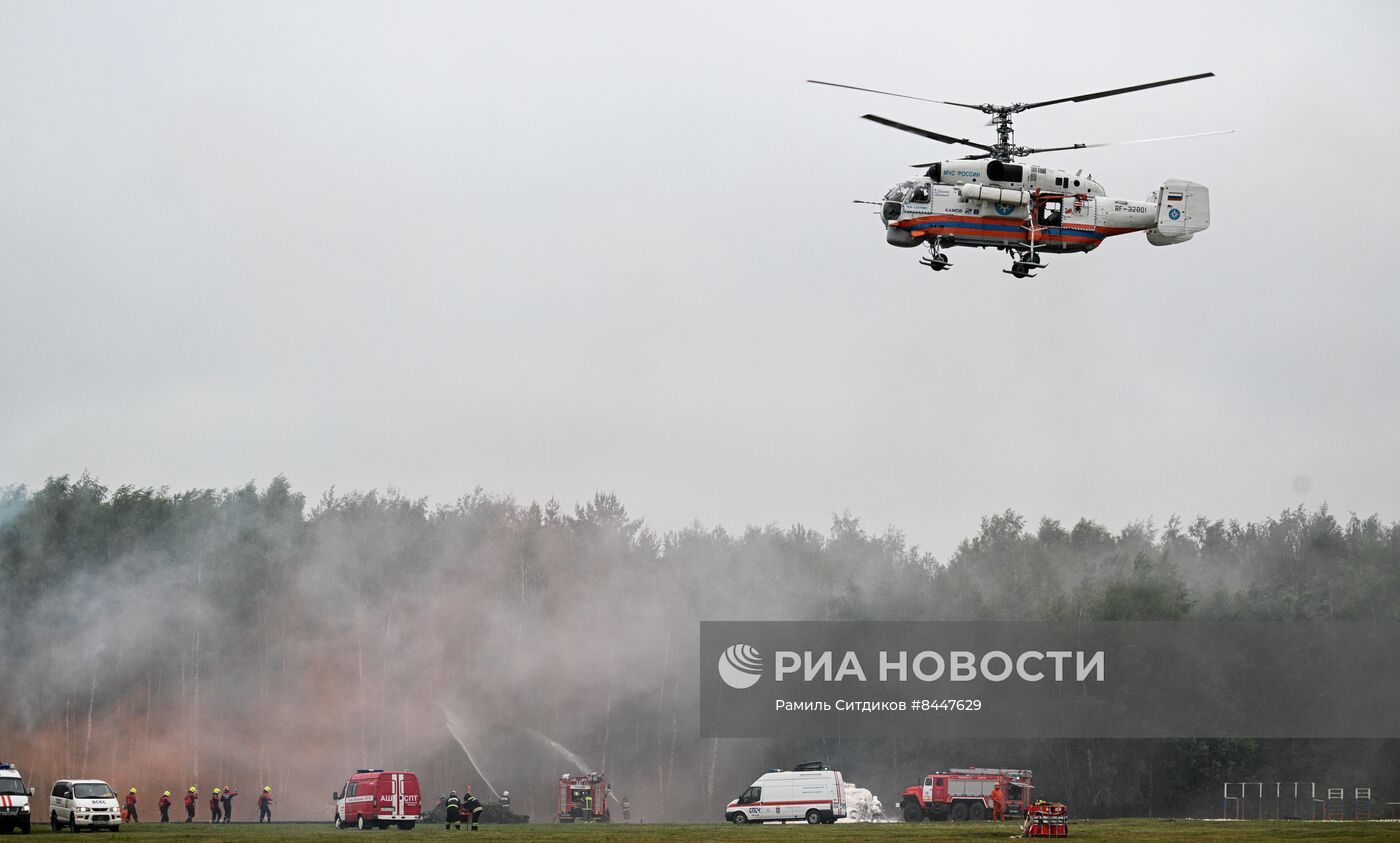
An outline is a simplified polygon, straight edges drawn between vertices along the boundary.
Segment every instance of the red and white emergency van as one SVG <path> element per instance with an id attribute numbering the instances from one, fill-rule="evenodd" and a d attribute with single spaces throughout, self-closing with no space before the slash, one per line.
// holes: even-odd
<path id="1" fill-rule="evenodd" d="M 386 771 L 378 769 L 359 769 L 348 780 L 340 791 L 332 794 L 335 805 L 335 828 L 384 829 L 394 825 L 403 830 L 413 829 L 421 814 L 421 793 L 416 773 L 404 771 Z"/>
<path id="2" fill-rule="evenodd" d="M 798 765 L 792 772 L 773 769 L 763 775 L 726 807 L 725 819 L 737 825 L 751 822 L 804 821 L 810 824 L 833 823 L 847 814 L 845 788 L 840 771 L 832 770 L 820 761 Z"/>

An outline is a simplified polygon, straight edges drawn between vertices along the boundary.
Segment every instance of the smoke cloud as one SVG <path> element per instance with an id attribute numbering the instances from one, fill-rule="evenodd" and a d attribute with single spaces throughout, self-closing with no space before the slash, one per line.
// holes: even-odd
<path id="1" fill-rule="evenodd" d="M 1338 521 L 1325 511 L 1288 511 L 1259 525 L 1209 521 L 1134 524 L 1115 533 L 1087 520 L 1068 528 L 1047 520 L 1032 532 L 1014 512 L 990 517 L 945 563 L 906 543 L 898 531 L 870 534 L 853 516 L 838 516 L 824 533 L 805 527 L 751 527 L 738 535 L 697 525 L 658 536 L 611 495 L 601 494 L 571 510 L 474 492 L 443 506 L 391 492 L 326 494 L 311 506 L 285 479 L 228 490 L 109 489 L 91 478 L 60 477 L 37 489 L 0 489 L 0 573 L 7 582 L 0 715 L 6 754 L 41 791 L 59 776 L 94 776 L 153 800 L 160 790 L 235 785 L 248 794 L 270 784 L 280 819 L 329 819 L 331 793 L 358 766 L 416 770 L 427 798 L 470 785 L 482 797 L 509 789 L 515 809 L 548 822 L 560 773 L 600 770 L 643 821 L 720 819 L 723 806 L 766 768 L 825 758 L 890 805 L 928 769 L 961 765 L 1035 768 L 1041 795 L 1073 802 L 1079 815 L 1206 813 L 1223 778 L 1329 780 L 1400 793 L 1400 751 L 1394 741 L 965 741 L 945 734 L 866 742 L 819 734 L 802 741 L 722 741 L 697 737 L 698 620 L 1400 618 L 1400 530 L 1375 518 Z M 251 795 L 234 819 L 255 816 Z"/>

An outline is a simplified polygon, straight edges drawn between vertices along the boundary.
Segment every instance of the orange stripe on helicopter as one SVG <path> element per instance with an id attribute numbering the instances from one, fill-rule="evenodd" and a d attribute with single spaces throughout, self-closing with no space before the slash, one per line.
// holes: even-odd
<path id="1" fill-rule="evenodd" d="M 933 215 L 895 222 L 896 227 L 908 230 L 912 237 L 928 236 L 933 228 L 941 229 L 936 233 L 946 233 L 946 229 L 960 229 L 969 236 L 994 239 L 1029 240 L 1029 229 L 1026 225 L 1007 218 Z M 1086 227 L 1070 226 L 1042 226 L 1037 229 L 1037 242 L 1078 241 L 1099 242 L 1106 237 L 1146 230 L 1149 228 L 1093 226 Z"/>

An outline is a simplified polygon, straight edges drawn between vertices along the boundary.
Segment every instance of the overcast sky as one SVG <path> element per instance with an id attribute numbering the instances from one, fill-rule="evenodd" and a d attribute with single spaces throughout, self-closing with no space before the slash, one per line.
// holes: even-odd
<path id="1" fill-rule="evenodd" d="M 655 528 L 800 522 L 821 528 L 846 508 L 875 530 L 894 525 L 942 558 L 991 511 L 1123 524 L 1152 516 L 1261 518 L 1300 503 L 1400 518 L 1400 393 L 1395 201 L 1386 177 L 1397 134 L 1400 6 L 1389 3 L 1223 3 L 1026 5 L 749 3 L 0 3 L 0 309 L 6 353 L 0 372 L 0 483 L 41 484 L 47 475 L 89 471 L 110 484 L 219 487 L 286 474 L 303 492 L 391 487 L 444 503 L 473 488 L 568 504 L 610 489 Z M 1213 227 L 1188 244 L 1156 249 L 1141 234 L 1113 238 L 1091 255 L 1052 256 L 1038 279 L 1012 280 L 1001 252 L 955 249 L 953 271 L 935 275 L 885 241 L 871 210 L 850 200 L 877 198 L 916 162 L 956 156 L 949 148 L 857 119 L 867 111 L 960 136 L 993 137 L 973 111 L 803 84 L 810 77 L 966 102 L 1045 99 L 1206 71 L 1218 78 L 1018 116 L 1017 141 L 1039 147 L 1235 128 L 1233 136 L 1043 155 L 1037 162 L 1092 172 L 1112 196 L 1141 199 L 1171 176 L 1210 186 Z"/>

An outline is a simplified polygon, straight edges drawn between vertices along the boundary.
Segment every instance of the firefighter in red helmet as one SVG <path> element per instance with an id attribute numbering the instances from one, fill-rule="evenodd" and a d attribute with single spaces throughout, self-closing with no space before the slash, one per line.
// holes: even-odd
<path id="1" fill-rule="evenodd" d="M 223 791 L 222 804 L 223 816 L 222 823 L 228 824 L 231 820 L 232 799 L 238 795 L 238 791 L 233 786 L 226 786 Z"/>
<path id="2" fill-rule="evenodd" d="M 480 818 L 484 810 L 484 806 L 468 787 L 462 808 L 463 812 L 470 814 L 470 830 L 475 831 L 479 830 L 479 826 Z"/>

